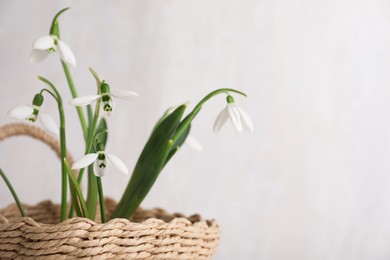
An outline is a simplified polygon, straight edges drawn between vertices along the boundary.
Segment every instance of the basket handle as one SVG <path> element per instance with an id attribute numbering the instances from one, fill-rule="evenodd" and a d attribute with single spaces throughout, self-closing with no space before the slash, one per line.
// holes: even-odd
<path id="1" fill-rule="evenodd" d="M 58 157 L 61 159 L 61 150 L 60 143 L 57 138 L 48 133 L 41 129 L 27 124 L 19 123 L 13 123 L 0 127 L 0 142 L 10 137 L 23 135 L 32 137 L 39 140 L 48 145 L 51 149 L 55 151 Z M 67 159 L 70 165 L 73 163 L 73 158 L 69 151 L 67 151 Z"/>

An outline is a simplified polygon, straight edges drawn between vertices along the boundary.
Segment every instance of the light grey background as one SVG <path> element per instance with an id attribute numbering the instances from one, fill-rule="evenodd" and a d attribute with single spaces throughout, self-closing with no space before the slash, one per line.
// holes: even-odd
<path id="1" fill-rule="evenodd" d="M 375 260 L 390 259 L 389 241 L 390 237 L 390 149 L 390 87 L 390 2 L 339 0 L 326 1 L 286 0 L 240 1 L 236 0 L 96 1 L 40 1 L 2 0 L 0 4 L 0 76 L 1 84 L 0 125 L 16 121 L 6 117 L 6 112 L 15 105 L 30 103 L 32 96 L 44 86 L 34 78 L 40 74 L 50 79 L 63 91 L 65 100 L 69 100 L 70 95 L 56 54 L 38 65 L 31 65 L 28 60 L 33 40 L 47 33 L 52 16 L 63 7 L 72 6 L 71 10 L 60 18 L 62 37 L 74 51 L 79 65 L 72 70 L 80 95 L 92 94 L 96 86 L 86 67 L 91 66 L 114 88 L 136 90 L 141 96 L 132 102 L 118 101 L 115 113 L 109 120 L 110 130 L 109 150 L 121 158 L 132 168 L 156 120 L 167 107 L 189 101 L 192 108 L 205 94 L 218 87 L 235 87 L 248 93 L 248 98 L 237 98 L 237 102 L 252 115 L 256 133 L 238 135 L 230 124 L 217 135 L 211 133 L 214 119 L 225 104 L 223 95 L 209 102 L 194 123 L 192 134 L 203 144 L 205 150 L 199 154 L 184 147 L 165 169 L 143 205 L 147 207 L 159 207 L 188 214 L 201 213 L 204 217 L 217 219 L 222 226 L 222 240 L 215 259 L 325 260 Z M 10 177 L 23 202 L 34 203 L 48 198 L 56 201 L 60 199 L 60 163 L 51 150 L 33 140 L 21 137 L 5 141 L 0 145 L 0 166 Z M 69 148 L 77 158 L 81 156 L 84 148 L 80 129 L 74 108 L 66 107 Z M 104 179 L 105 193 L 118 200 L 129 178 L 113 170 Z M 0 182 L 0 207 L 11 203 L 12 199 L 4 184 Z M 48 98 L 43 107 L 58 120 L 55 103 Z"/>

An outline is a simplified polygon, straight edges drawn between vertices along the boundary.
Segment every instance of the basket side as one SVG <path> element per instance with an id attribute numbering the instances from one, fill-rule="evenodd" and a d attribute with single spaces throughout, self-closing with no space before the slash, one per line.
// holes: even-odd
<path id="1" fill-rule="evenodd" d="M 169 214 L 160 209 L 148 210 L 138 209 L 134 217 L 139 222 L 123 219 L 114 219 L 104 224 L 97 223 L 86 218 L 73 218 L 57 224 L 46 224 L 37 222 L 36 219 L 19 217 L 11 212 L 17 212 L 10 206 L 0 211 L 0 259 L 67 259 L 72 258 L 95 259 L 210 259 L 214 253 L 220 238 L 220 230 L 218 224 L 214 221 L 207 221 L 201 220 L 199 214 L 191 218 L 186 218 L 179 214 Z M 60 206 L 46 201 L 33 206 L 35 216 L 42 216 L 46 214 L 55 216 Z M 50 222 L 50 217 L 40 218 Z"/>

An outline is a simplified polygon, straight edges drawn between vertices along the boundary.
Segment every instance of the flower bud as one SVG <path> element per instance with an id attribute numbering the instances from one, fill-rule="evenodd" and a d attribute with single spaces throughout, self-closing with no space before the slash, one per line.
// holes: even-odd
<path id="1" fill-rule="evenodd" d="M 234 98 L 230 95 L 228 95 L 226 99 L 228 104 L 232 104 L 235 103 Z"/>
<path id="2" fill-rule="evenodd" d="M 44 98 L 42 94 L 39 93 L 35 95 L 32 102 L 33 106 L 33 110 L 32 114 L 25 119 L 31 122 L 35 122 L 37 118 L 39 112 L 39 108 L 40 108 L 44 100 Z"/>
<path id="3" fill-rule="evenodd" d="M 39 93 L 35 95 L 32 102 L 33 106 L 40 107 L 42 104 L 44 100 L 44 98 L 42 94 Z"/>
<path id="4" fill-rule="evenodd" d="M 102 95 L 107 94 L 111 93 L 110 92 L 110 88 L 108 84 L 104 81 L 103 81 L 100 86 L 100 90 Z"/>

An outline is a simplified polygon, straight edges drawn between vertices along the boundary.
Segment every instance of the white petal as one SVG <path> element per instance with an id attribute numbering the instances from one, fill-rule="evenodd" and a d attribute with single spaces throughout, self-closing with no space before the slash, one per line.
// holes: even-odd
<path id="1" fill-rule="evenodd" d="M 242 132 L 243 128 L 240 119 L 240 114 L 237 107 L 233 104 L 228 104 L 227 109 L 229 117 L 237 131 L 240 132 Z"/>
<path id="2" fill-rule="evenodd" d="M 138 96 L 138 93 L 134 92 L 135 91 L 121 90 L 114 90 L 110 92 L 110 95 L 116 97 L 116 98 L 125 99 L 131 99 Z"/>
<path id="3" fill-rule="evenodd" d="M 59 134 L 59 129 L 53 118 L 47 114 L 40 111 L 38 114 L 38 117 L 43 127 L 50 132 L 58 136 Z"/>
<path id="4" fill-rule="evenodd" d="M 217 133 L 226 122 L 227 118 L 228 120 L 228 115 L 227 108 L 224 108 L 220 113 L 217 118 L 214 124 L 213 129 L 214 133 Z"/>
<path id="5" fill-rule="evenodd" d="M 93 163 L 97 159 L 98 155 L 97 153 L 90 153 L 92 154 L 87 154 L 83 156 L 76 161 L 72 164 L 72 169 L 77 169 L 84 168 Z"/>
<path id="6" fill-rule="evenodd" d="M 72 51 L 68 45 L 64 42 L 60 40 L 57 41 L 59 56 L 60 54 L 61 59 L 68 64 L 73 66 L 74 68 L 76 65 L 76 60 L 74 55 Z"/>
<path id="7" fill-rule="evenodd" d="M 87 105 L 93 102 L 94 101 L 99 100 L 97 99 L 101 98 L 101 95 L 90 95 L 92 96 L 88 96 L 78 97 L 73 99 L 69 101 L 69 104 L 76 106 L 82 106 Z"/>
<path id="8" fill-rule="evenodd" d="M 49 52 L 45 50 L 33 49 L 30 54 L 30 62 L 32 63 L 36 63 L 40 62 L 46 58 L 49 54 Z"/>
<path id="9" fill-rule="evenodd" d="M 128 170 L 125 164 L 116 156 L 112 154 L 105 154 L 106 156 L 113 164 L 119 171 L 127 175 L 128 174 Z"/>
<path id="10" fill-rule="evenodd" d="M 94 164 L 94 172 L 95 176 L 102 177 L 106 174 L 105 173 L 106 168 L 102 168 L 98 167 L 98 160 L 96 160 Z"/>
<path id="11" fill-rule="evenodd" d="M 27 117 L 33 113 L 33 108 L 28 106 L 17 106 L 13 108 L 6 114 L 10 117 L 16 118 L 19 119 L 26 119 Z"/>
<path id="12" fill-rule="evenodd" d="M 185 141 L 185 145 L 186 143 L 192 150 L 197 151 L 198 151 L 198 152 L 203 150 L 203 148 L 199 141 L 192 136 L 190 135 L 188 136 L 187 137 Z"/>
<path id="13" fill-rule="evenodd" d="M 238 111 L 239 111 L 242 124 L 245 130 L 246 129 L 248 131 L 253 133 L 254 131 L 254 129 L 252 121 L 250 117 L 246 111 L 241 108 L 238 107 Z"/>
<path id="14" fill-rule="evenodd" d="M 51 36 L 49 35 L 38 38 L 34 43 L 33 46 L 34 49 L 45 50 L 47 50 L 54 47 L 55 45 L 54 38 Z"/>

